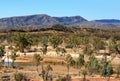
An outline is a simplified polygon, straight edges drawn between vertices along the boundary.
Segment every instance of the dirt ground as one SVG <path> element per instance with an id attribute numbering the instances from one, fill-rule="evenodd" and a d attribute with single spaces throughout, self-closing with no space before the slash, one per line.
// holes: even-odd
<path id="1" fill-rule="evenodd" d="M 23 53 L 21 53 L 19 57 L 16 58 L 15 62 L 23 62 L 23 63 L 27 65 L 24 66 L 21 66 L 14 69 L 10 68 L 2 68 L 0 71 L 0 76 L 1 76 L 0 78 L 2 78 L 2 76 L 10 76 L 11 78 L 11 80 L 9 81 L 14 81 L 14 74 L 17 72 L 23 73 L 26 76 L 31 79 L 35 79 L 30 81 L 42 81 L 40 76 L 39 75 L 41 72 L 41 66 L 40 64 L 38 68 L 38 72 L 36 71 L 36 67 L 35 65 L 31 66 L 28 66 L 27 64 L 29 63 L 33 63 L 34 65 L 33 56 L 36 53 L 32 52 L 30 52 L 25 54 Z M 67 69 L 66 64 L 62 64 L 63 60 L 64 62 L 64 57 L 61 57 L 57 55 L 56 54 L 54 50 L 51 47 L 47 50 L 51 50 L 52 49 L 52 51 L 49 51 L 46 56 L 41 55 L 43 58 L 44 56 L 44 58 L 43 62 L 41 62 L 45 68 L 46 66 L 46 65 L 50 63 L 52 68 L 53 68 L 53 72 L 52 70 L 51 73 L 54 77 L 55 78 L 59 76 L 65 76 L 67 73 Z M 80 77 L 78 76 L 80 72 L 80 70 L 78 69 L 76 69 L 72 67 L 70 67 L 70 74 L 72 77 L 72 81 L 82 81 L 82 76 L 80 73 Z M 91 78 L 90 76 L 87 76 L 87 81 L 106 81 L 109 79 L 107 78 L 102 78 L 99 76 L 95 75 L 95 76 Z M 119 65 L 120 61 L 120 58 L 115 58 L 112 63 L 112 64 L 116 64 L 118 63 Z M 111 79 L 108 81 L 120 81 L 120 79 L 109 78 Z M 73 57 L 74 55 L 76 58 L 76 56 L 73 51 L 69 50 L 69 52 L 73 53 Z M 38 54 L 41 54 L 41 52 L 38 52 Z M 77 75 L 77 79 L 76 77 Z"/>
<path id="2" fill-rule="evenodd" d="M 111 79 L 107 78 L 86 78 L 86 81 L 120 81 L 120 77 L 119 79 L 117 79 L 109 78 Z M 72 81 L 83 81 L 83 79 L 81 78 L 75 78 L 77 79 L 72 79 Z"/>

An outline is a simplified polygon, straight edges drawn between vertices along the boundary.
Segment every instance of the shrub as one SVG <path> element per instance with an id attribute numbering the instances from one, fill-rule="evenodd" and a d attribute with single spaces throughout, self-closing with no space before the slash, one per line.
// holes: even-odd
<path id="1" fill-rule="evenodd" d="M 63 77 L 59 77 L 56 81 L 71 81 L 71 76 L 69 75 L 67 75 Z"/>
<path id="2" fill-rule="evenodd" d="M 22 81 L 24 77 L 22 73 L 17 73 L 13 75 L 15 76 L 14 77 L 15 81 Z"/>

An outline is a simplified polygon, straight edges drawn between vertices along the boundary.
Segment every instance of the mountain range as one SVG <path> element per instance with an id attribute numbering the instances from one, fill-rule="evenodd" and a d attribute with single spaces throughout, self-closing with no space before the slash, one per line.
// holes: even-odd
<path id="1" fill-rule="evenodd" d="M 68 16 L 64 17 L 52 17 L 48 15 L 44 14 L 40 14 L 36 15 L 22 16 L 15 17 L 3 18 L 0 19 L 0 27 L 16 27 L 31 26 L 47 26 L 51 25 L 58 24 L 69 26 L 75 26 L 84 25 L 92 27 L 120 27 L 120 20 L 114 19 L 107 19 L 97 20 L 89 21 L 86 19 L 80 16 L 74 16 L 66 17 Z"/>

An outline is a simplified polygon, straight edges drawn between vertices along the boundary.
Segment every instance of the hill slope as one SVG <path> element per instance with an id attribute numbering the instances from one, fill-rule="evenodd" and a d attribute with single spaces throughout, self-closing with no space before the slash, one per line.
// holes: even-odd
<path id="1" fill-rule="evenodd" d="M 40 14 L 38 15 L 22 16 L 17 17 L 1 18 L 0 21 L 0 28 L 7 27 L 16 27 L 31 26 L 35 26 L 48 27 L 50 25 L 58 24 L 70 26 L 74 26 L 78 25 L 82 24 L 80 25 L 85 25 L 89 27 L 120 27 L 120 20 L 110 19 L 105 19 L 99 20 L 89 21 L 84 18 L 80 16 L 76 16 L 66 17 L 68 16 L 64 17 L 52 17 L 48 15 L 42 14 Z"/>
<path id="2" fill-rule="evenodd" d="M 43 14 L 39 14 L 41 15 L 37 15 L 25 16 L 16 17 L 4 18 L 0 19 L 0 27 L 14 27 L 29 26 L 46 26 L 55 24 L 70 25 L 76 25 L 81 23 L 82 22 L 88 21 L 87 20 L 79 16 L 65 17 L 53 17 Z"/>

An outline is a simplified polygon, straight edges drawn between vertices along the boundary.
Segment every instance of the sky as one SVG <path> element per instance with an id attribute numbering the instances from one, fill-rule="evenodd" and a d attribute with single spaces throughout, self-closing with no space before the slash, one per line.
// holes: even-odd
<path id="1" fill-rule="evenodd" d="M 120 19 L 120 0 L 1 0 L 0 3 L 0 18 L 9 17 L 18 16 L 22 16 L 38 14 L 46 14 L 52 16 L 59 16 L 57 17 L 66 16 L 81 16 L 86 19 L 88 20 L 105 19 Z"/>

